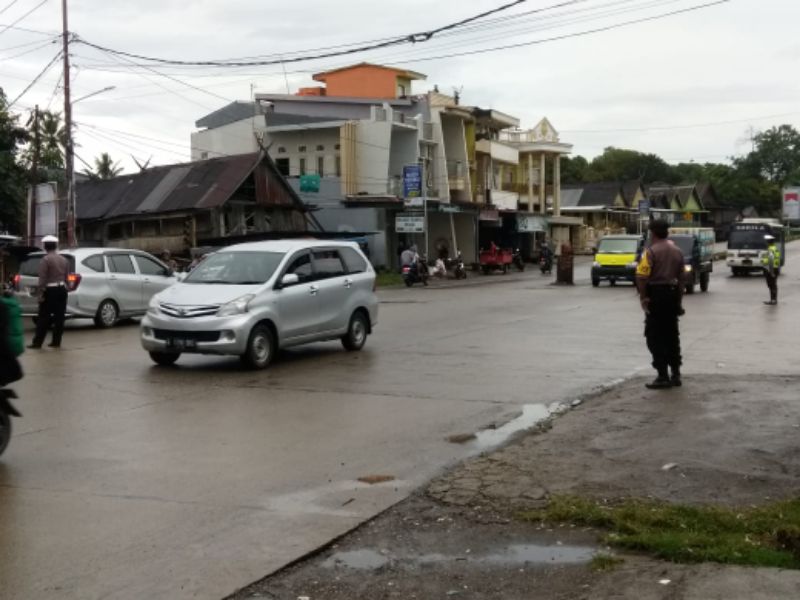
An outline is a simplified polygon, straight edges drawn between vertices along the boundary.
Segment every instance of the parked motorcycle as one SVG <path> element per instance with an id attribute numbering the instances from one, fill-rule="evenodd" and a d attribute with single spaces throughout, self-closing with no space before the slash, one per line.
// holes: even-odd
<path id="1" fill-rule="evenodd" d="M 421 283 L 426 287 L 428 284 L 429 272 L 426 258 L 421 256 L 420 256 L 415 264 L 403 266 L 401 272 L 404 282 L 407 287 L 411 287 L 415 283 Z"/>
<path id="2" fill-rule="evenodd" d="M 455 279 L 467 279 L 467 274 L 463 259 L 461 252 L 458 252 L 456 257 L 452 259 L 448 258 L 445 262 L 448 272 L 452 272 Z"/>
<path id="3" fill-rule="evenodd" d="M 2 455 L 8 445 L 11 438 L 12 430 L 11 417 L 21 417 L 21 415 L 10 401 L 18 397 L 12 389 L 0 389 L 0 455 Z"/>
<path id="4" fill-rule="evenodd" d="M 525 265 L 520 249 L 516 248 L 512 256 L 512 262 L 520 272 L 525 270 Z"/>

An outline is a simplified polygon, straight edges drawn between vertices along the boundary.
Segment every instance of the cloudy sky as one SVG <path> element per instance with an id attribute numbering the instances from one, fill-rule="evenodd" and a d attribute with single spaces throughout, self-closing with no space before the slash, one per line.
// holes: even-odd
<path id="1" fill-rule="evenodd" d="M 798 0 L 732 0 L 698 10 L 585 35 L 572 35 L 699 6 L 713 0 L 528 0 L 507 11 L 425 42 L 354 55 L 270 66 L 227 68 L 146 65 L 140 60 L 118 57 L 82 44 L 73 44 L 73 99 L 110 87 L 114 88 L 76 103 L 78 155 L 87 161 L 105 150 L 131 171 L 133 157 L 160 165 L 189 159 L 189 135 L 197 119 L 232 100 L 247 100 L 253 92 L 284 92 L 311 83 L 311 73 L 363 60 L 407 67 L 429 76 L 413 90 L 422 93 L 435 84 L 445 93 L 460 88 L 464 103 L 491 107 L 520 117 L 524 126 L 533 126 L 543 116 L 549 117 L 565 141 L 575 144 L 575 152 L 591 158 L 610 145 L 657 153 L 669 161 L 720 161 L 748 150 L 751 133 L 785 122 L 800 126 L 800 38 L 797 33 L 800 11 Z M 134 1 L 70 0 L 70 29 L 85 41 L 135 54 L 191 61 L 263 56 L 282 57 L 316 54 L 319 48 L 354 44 L 428 30 L 503 5 L 510 0 L 463 0 L 459 2 L 347 0 L 225 0 L 140 0 Z M 13 101 L 58 53 L 61 13 L 59 0 L 0 0 L 0 84 Z M 35 104 L 57 108 L 64 105 L 60 88 L 61 62 L 57 62 L 12 107 L 23 114 Z M 489 49 L 514 44 L 527 44 L 495 52 Z"/>

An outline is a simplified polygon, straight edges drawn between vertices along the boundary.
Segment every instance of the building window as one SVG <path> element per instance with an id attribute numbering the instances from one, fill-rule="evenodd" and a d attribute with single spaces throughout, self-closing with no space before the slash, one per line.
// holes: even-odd
<path id="1" fill-rule="evenodd" d="M 317 145 L 316 147 L 316 151 L 320 152 L 325 150 L 324 145 Z"/>
<path id="2" fill-rule="evenodd" d="M 306 174 L 306 159 L 304 158 L 300 158 L 299 161 L 299 175 L 302 175 L 301 176 Z"/>
<path id="3" fill-rule="evenodd" d="M 324 156 L 318 156 L 317 159 L 317 173 L 320 177 L 324 176 Z"/>
<path id="4" fill-rule="evenodd" d="M 285 154 L 286 152 L 286 148 L 284 147 L 278 147 L 277 152 L 279 154 Z"/>
<path id="5" fill-rule="evenodd" d="M 336 155 L 335 160 L 335 173 L 337 177 L 341 177 L 341 157 Z"/>
<path id="6" fill-rule="evenodd" d="M 298 152 L 303 153 L 307 151 L 307 149 L 305 145 L 302 145 L 298 147 Z"/>
<path id="7" fill-rule="evenodd" d="M 290 176 L 290 162 L 289 158 L 280 158 L 275 161 L 278 171 L 284 176 Z"/>
<path id="8" fill-rule="evenodd" d="M 339 151 L 341 146 L 339 143 L 336 143 L 334 149 L 335 147 L 335 150 Z"/>

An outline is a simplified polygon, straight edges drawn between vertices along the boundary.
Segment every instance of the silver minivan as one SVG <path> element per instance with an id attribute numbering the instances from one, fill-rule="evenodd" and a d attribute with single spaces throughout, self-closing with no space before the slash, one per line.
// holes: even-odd
<path id="1" fill-rule="evenodd" d="M 377 322 L 378 302 L 375 292 L 375 272 L 356 243 L 304 240 L 283 240 L 240 244 L 223 249 L 209 256 L 180 282 L 152 298 L 149 309 L 141 323 L 141 343 L 158 365 L 171 365 L 184 353 L 236 355 L 250 368 L 266 368 L 278 349 L 316 341 L 340 339 L 347 350 L 360 350 Z"/>
<path id="2" fill-rule="evenodd" d="M 136 250 L 105 248 L 77 248 L 59 251 L 70 263 L 70 272 L 67 283 L 68 295 L 67 318 L 92 318 L 98 327 L 111 327 L 121 318 L 141 316 L 145 313 L 152 296 L 175 283 L 178 278 L 167 266 L 150 254 Z M 17 296 L 25 316 L 36 316 L 38 312 L 38 269 L 44 253 L 36 252 L 25 257 L 20 265 L 20 271 L 15 281 Z"/>

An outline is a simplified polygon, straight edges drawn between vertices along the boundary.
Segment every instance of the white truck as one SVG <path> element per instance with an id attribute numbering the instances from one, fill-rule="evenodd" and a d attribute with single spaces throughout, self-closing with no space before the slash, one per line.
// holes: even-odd
<path id="1" fill-rule="evenodd" d="M 768 246 L 764 236 L 768 234 L 774 236 L 780 253 L 780 266 L 785 265 L 785 235 L 786 229 L 778 219 L 760 218 L 751 218 L 732 224 L 728 241 L 728 247 L 726 263 L 734 276 L 745 275 L 752 271 L 762 271 L 762 258 L 766 256 Z"/>

